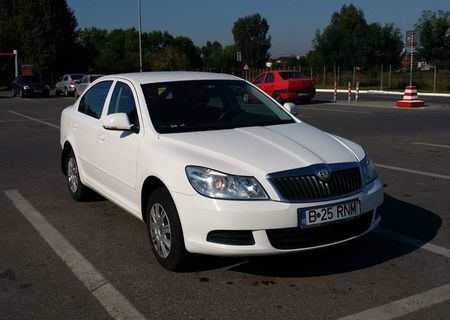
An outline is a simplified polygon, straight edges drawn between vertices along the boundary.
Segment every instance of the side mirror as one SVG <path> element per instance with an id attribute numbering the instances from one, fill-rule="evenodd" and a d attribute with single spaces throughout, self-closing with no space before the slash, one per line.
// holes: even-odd
<path id="1" fill-rule="evenodd" d="M 293 115 L 297 117 L 299 115 L 299 111 L 297 106 L 293 103 L 287 102 L 288 103 L 284 103 L 283 108 Z"/>
<path id="2" fill-rule="evenodd" d="M 129 121 L 128 115 L 125 113 L 113 113 L 115 114 L 110 114 L 106 116 L 103 122 L 103 127 L 108 130 L 127 131 L 134 131 L 133 126 Z"/>

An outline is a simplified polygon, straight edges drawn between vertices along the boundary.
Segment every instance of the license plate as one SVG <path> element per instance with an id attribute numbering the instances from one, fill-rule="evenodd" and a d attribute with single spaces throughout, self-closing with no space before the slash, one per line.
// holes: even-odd
<path id="1" fill-rule="evenodd" d="M 322 224 L 330 223 L 347 219 L 356 217 L 360 215 L 360 204 L 359 200 L 355 200 L 347 202 L 327 206 L 313 208 L 298 209 L 300 227 L 303 228 L 309 227 Z"/>

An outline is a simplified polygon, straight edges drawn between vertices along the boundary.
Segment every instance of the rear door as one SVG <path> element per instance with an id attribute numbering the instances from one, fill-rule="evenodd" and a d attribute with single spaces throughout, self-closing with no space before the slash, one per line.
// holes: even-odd
<path id="1" fill-rule="evenodd" d="M 101 118 L 105 103 L 107 100 L 113 81 L 107 80 L 98 83 L 87 91 L 80 100 L 78 107 L 78 112 L 74 112 L 72 126 L 74 141 L 74 148 L 76 157 L 85 181 L 90 185 L 97 186 L 100 180 L 102 173 L 101 162 L 102 164 L 102 156 L 99 151 L 98 146 L 103 126 L 102 125 Z"/>
<path id="2" fill-rule="evenodd" d="M 271 72 L 267 72 L 263 82 L 261 86 L 262 86 L 263 91 L 265 91 L 268 95 L 273 96 L 273 92 L 275 91 L 274 82 L 274 74 Z"/>

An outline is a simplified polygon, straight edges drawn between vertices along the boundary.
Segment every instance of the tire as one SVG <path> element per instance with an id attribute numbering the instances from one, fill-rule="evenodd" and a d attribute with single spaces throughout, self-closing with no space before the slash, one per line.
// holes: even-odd
<path id="1" fill-rule="evenodd" d="M 275 93 L 274 91 L 273 97 L 278 103 L 282 104 L 282 100 L 281 96 L 277 90 Z"/>
<path id="2" fill-rule="evenodd" d="M 158 188 L 148 198 L 146 209 L 146 221 L 150 244 L 153 252 L 159 263 L 165 268 L 173 271 L 182 269 L 184 263 L 187 258 L 188 254 L 185 248 L 181 224 L 179 218 L 178 213 L 173 200 L 169 192 L 166 188 Z"/>
<path id="3" fill-rule="evenodd" d="M 66 161 L 65 166 L 66 164 L 66 176 L 68 188 L 69 192 L 73 199 L 77 201 L 85 201 L 91 198 L 92 191 L 81 183 L 77 162 L 74 154 L 72 150 L 70 150 L 67 155 Z"/>
<path id="4" fill-rule="evenodd" d="M 15 90 L 13 89 L 11 89 L 10 97 L 13 98 L 16 96 Z"/>
<path id="5" fill-rule="evenodd" d="M 21 98 L 25 98 L 26 96 L 22 89 L 21 89 L 19 93 L 19 94 Z"/>

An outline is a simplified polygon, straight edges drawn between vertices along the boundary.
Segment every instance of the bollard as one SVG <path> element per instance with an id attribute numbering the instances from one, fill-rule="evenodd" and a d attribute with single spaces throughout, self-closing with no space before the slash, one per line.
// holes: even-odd
<path id="1" fill-rule="evenodd" d="M 351 86 L 351 82 L 348 82 L 348 103 L 352 102 L 351 101 L 351 90 L 352 90 Z"/>
<path id="2" fill-rule="evenodd" d="M 336 102 L 337 100 L 337 84 L 335 80 L 334 84 L 334 88 L 333 101 Z"/>
<path id="3" fill-rule="evenodd" d="M 358 102 L 359 94 L 359 82 L 360 81 L 356 82 L 356 87 L 355 100 L 353 101 Z"/>

